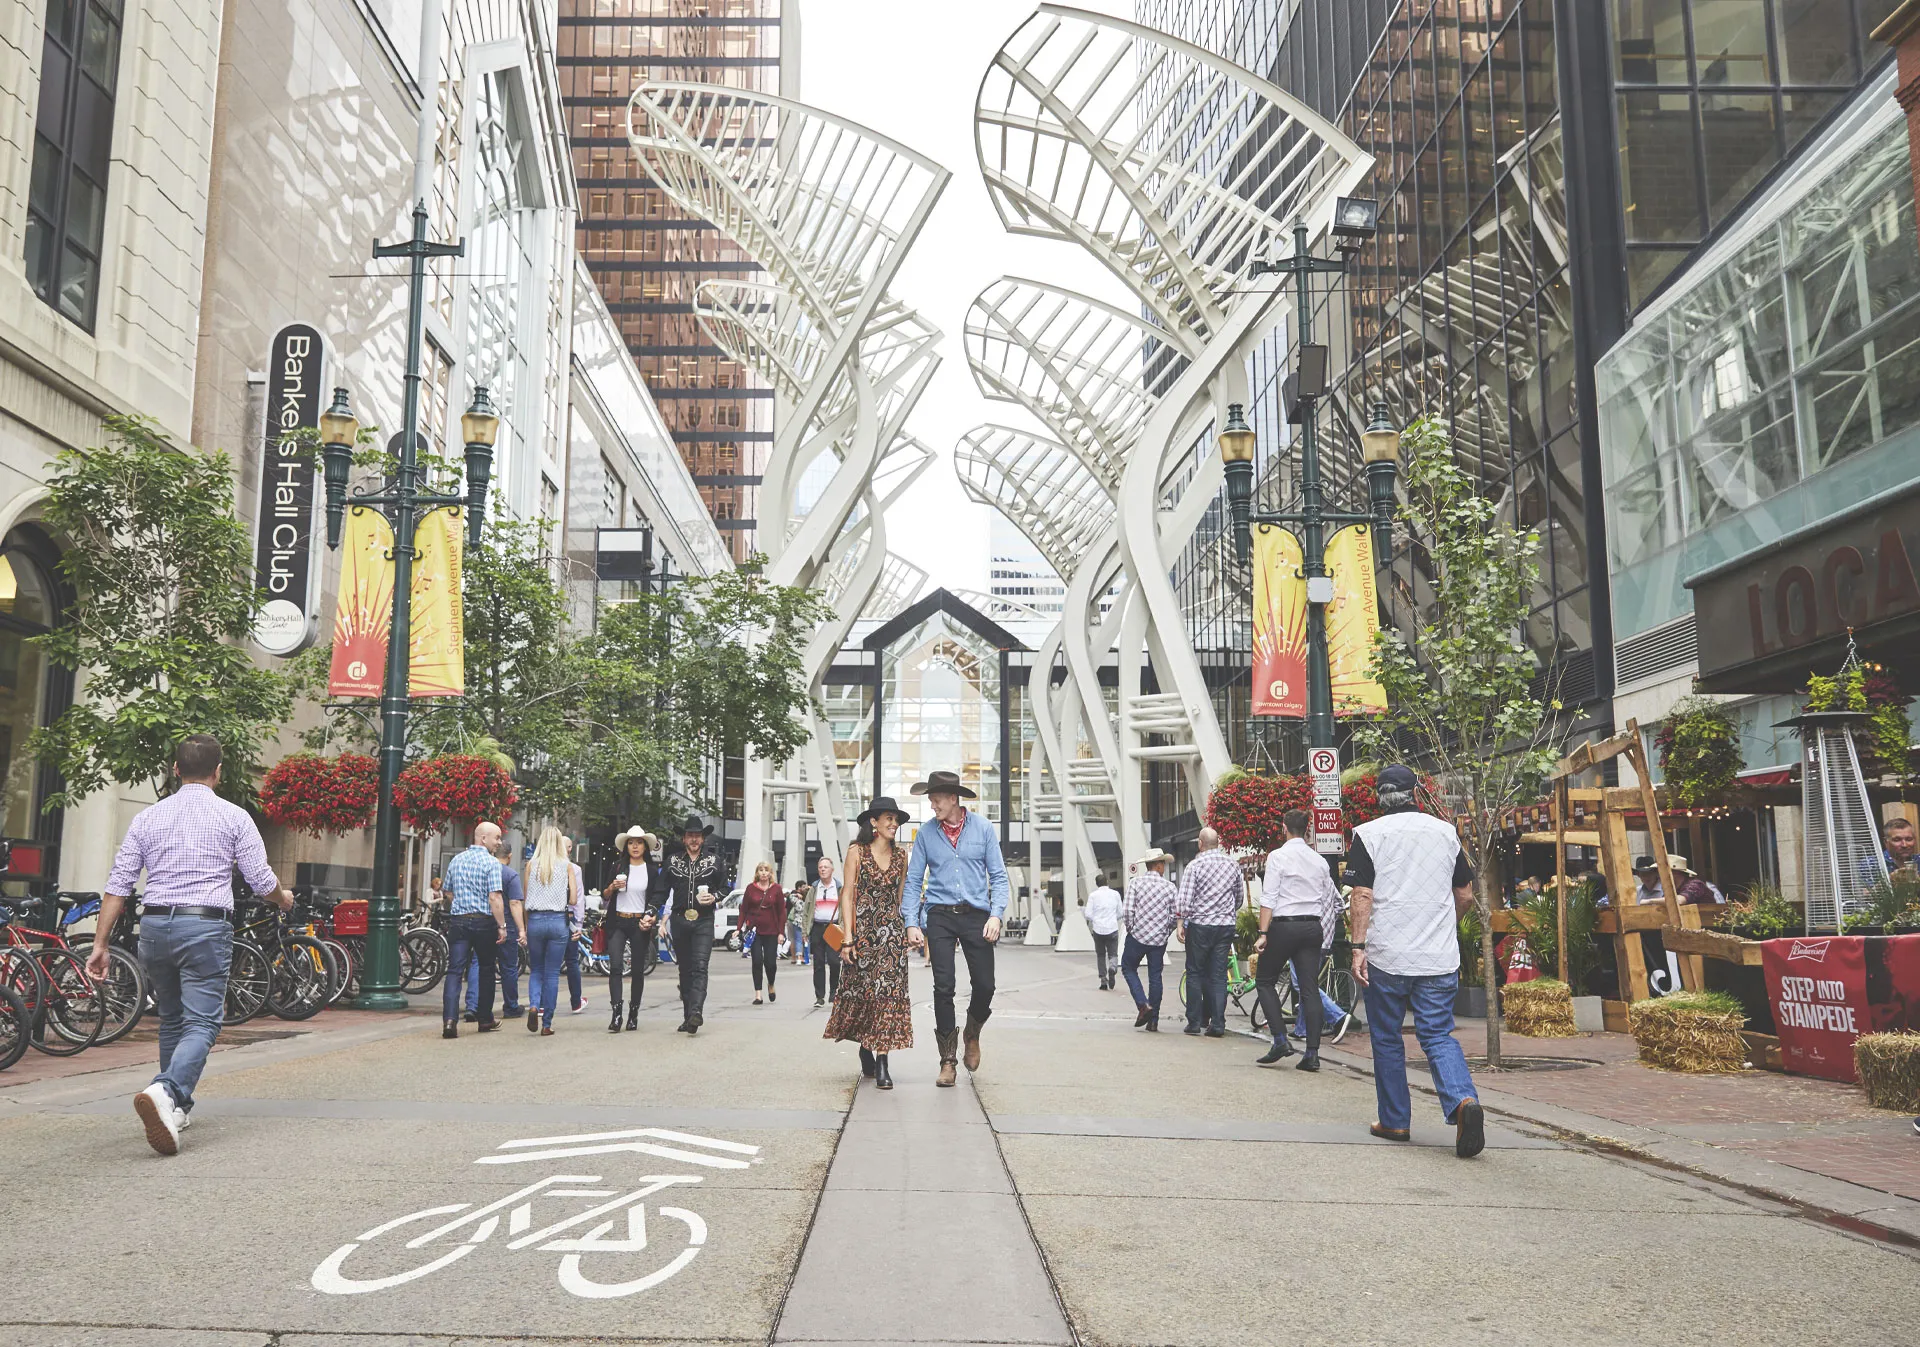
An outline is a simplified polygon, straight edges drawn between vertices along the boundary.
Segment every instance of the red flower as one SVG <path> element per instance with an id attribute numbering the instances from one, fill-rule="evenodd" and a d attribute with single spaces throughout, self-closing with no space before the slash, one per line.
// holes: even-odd
<path id="1" fill-rule="evenodd" d="M 504 823 L 519 795 L 509 774 L 491 759 L 472 755 L 444 755 L 412 763 L 401 772 L 394 789 L 394 800 L 407 824 L 424 832 L 450 822 L 467 829 L 482 819 Z"/>
<path id="2" fill-rule="evenodd" d="M 270 769 L 263 780 L 260 795 L 263 812 L 271 822 L 313 835 L 340 834 L 372 823 L 378 795 L 377 764 L 371 756 L 350 752 L 331 759 L 302 753 L 289 756 Z"/>
<path id="3" fill-rule="evenodd" d="M 1313 812 L 1313 783 L 1306 775 L 1278 777 L 1251 775 L 1219 785 L 1208 799 L 1205 822 L 1218 833 L 1225 848 L 1262 854 L 1280 845 L 1283 815 L 1294 808 Z M 1342 788 L 1343 833 L 1350 839 L 1353 828 L 1381 815 L 1375 776 L 1367 775 Z M 1435 783 L 1427 777 L 1421 782 L 1426 797 L 1432 798 Z"/>

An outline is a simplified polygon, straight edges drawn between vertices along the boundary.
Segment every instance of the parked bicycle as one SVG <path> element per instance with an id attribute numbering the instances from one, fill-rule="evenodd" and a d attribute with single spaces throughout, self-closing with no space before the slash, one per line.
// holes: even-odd
<path id="1" fill-rule="evenodd" d="M 16 993 L 27 1008 L 30 1044 L 48 1055 L 73 1056 L 99 1040 L 107 1021 L 107 995 L 85 972 L 85 959 L 73 951 L 50 921 L 45 928 L 23 923 L 42 906 L 41 900 L 13 898 L 0 902 L 0 960 L 4 960 L 0 981 Z"/>

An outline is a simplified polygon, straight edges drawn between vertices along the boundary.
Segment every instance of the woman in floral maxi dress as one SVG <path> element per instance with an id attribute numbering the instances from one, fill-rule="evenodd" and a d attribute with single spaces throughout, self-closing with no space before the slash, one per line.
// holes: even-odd
<path id="1" fill-rule="evenodd" d="M 841 924 L 846 937 L 841 953 L 844 966 L 839 993 L 823 1036 L 830 1040 L 859 1042 L 863 1075 L 872 1076 L 880 1089 L 893 1089 L 887 1054 L 912 1046 L 907 950 L 901 900 L 909 856 L 894 843 L 898 828 L 910 818 L 890 797 L 879 797 L 856 820 L 860 830 L 847 858 L 847 891 L 842 895 Z"/>

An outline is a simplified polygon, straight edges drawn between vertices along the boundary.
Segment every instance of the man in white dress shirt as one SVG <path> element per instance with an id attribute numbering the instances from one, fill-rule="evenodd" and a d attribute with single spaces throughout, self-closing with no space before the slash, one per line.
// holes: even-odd
<path id="1" fill-rule="evenodd" d="M 1292 1054 L 1276 983 L 1292 964 L 1306 1028 L 1306 1049 L 1295 1069 L 1312 1072 L 1320 1069 L 1318 1050 L 1323 1029 L 1323 1012 L 1318 991 L 1318 979 L 1323 953 L 1331 947 L 1341 901 L 1327 862 L 1307 841 L 1312 820 L 1305 810 L 1293 809 L 1283 816 L 1284 842 L 1268 856 L 1259 907 L 1260 934 L 1255 941 L 1257 991 L 1274 1043 L 1257 1064 L 1270 1065 Z"/>
<path id="2" fill-rule="evenodd" d="M 1103 874 L 1085 904 L 1085 916 L 1094 939 L 1100 990 L 1111 990 L 1117 981 L 1118 947 L 1121 919 L 1122 897 L 1108 882 Z"/>

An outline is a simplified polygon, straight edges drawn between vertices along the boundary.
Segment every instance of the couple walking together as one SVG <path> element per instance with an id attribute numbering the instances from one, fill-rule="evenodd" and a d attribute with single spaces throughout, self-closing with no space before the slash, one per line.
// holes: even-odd
<path id="1" fill-rule="evenodd" d="M 840 904 L 842 973 L 840 990 L 823 1037 L 860 1043 L 862 1071 L 884 1090 L 893 1088 L 887 1055 L 913 1045 L 907 968 L 909 949 L 928 946 L 934 976 L 936 1040 L 941 1058 L 937 1086 L 953 1087 L 962 1055 L 962 1034 L 955 1015 L 956 953 L 965 952 L 971 991 L 964 1034 L 964 1062 L 970 1071 L 979 1069 L 981 1030 L 990 1014 L 994 988 L 994 951 L 1008 897 L 1008 882 L 995 828 L 961 802 L 976 796 L 954 773 L 942 771 L 911 787 L 914 794 L 927 796 L 935 818 L 918 832 L 910 856 L 903 857 L 895 843 L 899 827 L 910 818 L 890 797 L 878 797 L 857 819 L 860 831 L 847 857 L 847 877 Z"/>

